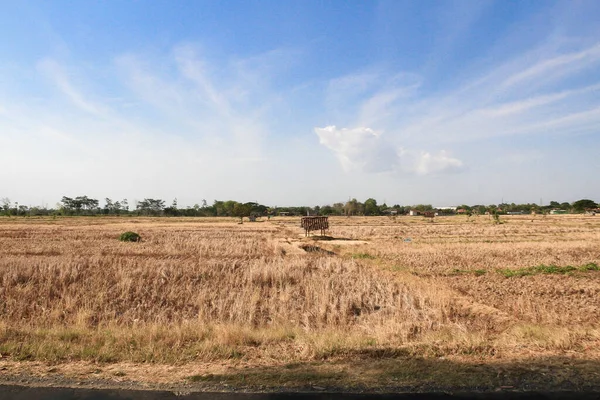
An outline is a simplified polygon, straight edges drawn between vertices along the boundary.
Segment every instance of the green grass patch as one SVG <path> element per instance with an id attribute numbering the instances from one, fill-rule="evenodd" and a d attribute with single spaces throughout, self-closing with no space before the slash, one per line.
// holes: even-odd
<path id="1" fill-rule="evenodd" d="M 508 278 L 545 274 L 558 274 L 562 275 L 572 273 L 578 271 L 584 272 L 589 271 L 599 271 L 600 267 L 594 263 L 590 263 L 580 266 L 571 266 L 541 265 L 530 267 L 515 269 L 500 269 L 496 271 Z"/>

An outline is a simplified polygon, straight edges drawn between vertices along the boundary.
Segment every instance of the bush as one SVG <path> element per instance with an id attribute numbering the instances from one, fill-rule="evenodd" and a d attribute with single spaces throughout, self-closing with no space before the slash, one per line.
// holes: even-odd
<path id="1" fill-rule="evenodd" d="M 119 238 L 120 241 L 129 242 L 137 242 L 141 240 L 141 239 L 140 235 L 134 232 L 128 231 L 129 232 L 122 233 Z"/>

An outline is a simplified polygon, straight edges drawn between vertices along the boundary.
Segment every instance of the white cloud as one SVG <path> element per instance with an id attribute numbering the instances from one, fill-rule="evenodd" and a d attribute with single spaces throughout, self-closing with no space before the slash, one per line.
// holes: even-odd
<path id="1" fill-rule="evenodd" d="M 441 151 L 435 155 L 428 152 L 421 152 L 416 158 L 414 170 L 417 174 L 422 175 L 437 174 L 442 173 L 459 172 L 463 170 L 463 163 L 461 160 L 449 156 L 446 151 Z"/>
<path id="2" fill-rule="evenodd" d="M 338 129 L 334 126 L 328 126 L 324 128 L 315 128 L 315 132 L 318 136 L 321 144 L 333 151 L 346 171 L 359 170 L 365 172 L 380 172 L 389 171 L 395 169 L 399 161 L 398 155 L 391 145 L 381 138 L 381 136 L 370 128 Z"/>
<path id="3" fill-rule="evenodd" d="M 328 126 L 324 128 L 315 128 L 315 132 L 318 136 L 321 144 L 333 151 L 346 172 L 357 171 L 368 173 L 389 172 L 400 172 L 415 173 L 419 175 L 435 174 L 462 171 L 464 162 L 456 158 L 452 158 L 444 151 L 435 154 L 398 147 L 383 138 L 381 134 L 369 128 L 362 127 L 350 129 L 346 128 L 339 129 L 334 126 Z"/>

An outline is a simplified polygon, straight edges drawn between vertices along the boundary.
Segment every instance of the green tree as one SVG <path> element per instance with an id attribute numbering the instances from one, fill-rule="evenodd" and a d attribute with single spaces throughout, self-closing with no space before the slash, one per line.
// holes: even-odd
<path id="1" fill-rule="evenodd" d="M 598 207 L 598 204 L 591 200 L 587 199 L 582 199 L 573 203 L 573 207 L 575 211 L 581 212 L 586 210 L 587 209 L 594 209 Z"/>
<path id="2" fill-rule="evenodd" d="M 432 205 L 428 204 L 418 204 L 420 205 L 415 205 L 413 208 L 421 212 L 428 211 L 432 211 L 433 209 Z"/>
<path id="3" fill-rule="evenodd" d="M 11 203 L 10 199 L 5 197 L 5 198 L 0 199 L 0 203 L 2 204 L 2 209 L 5 215 L 9 216 L 10 214 Z"/>
<path id="4" fill-rule="evenodd" d="M 344 213 L 344 204 L 340 202 L 336 203 L 335 202 L 332 206 L 335 215 L 343 215 Z"/>
<path id="5" fill-rule="evenodd" d="M 179 215 L 179 211 L 178 206 L 177 199 L 175 198 L 172 203 L 170 207 L 166 207 L 163 211 L 164 211 L 165 215 L 170 216 L 175 216 Z"/>
<path id="6" fill-rule="evenodd" d="M 243 204 L 235 202 L 233 206 L 232 214 L 230 215 L 241 218 L 240 219 L 240 223 L 243 223 L 243 218 L 245 217 L 249 217 L 251 214 L 254 203 L 247 203 Z"/>
<path id="7" fill-rule="evenodd" d="M 228 201 L 223 202 L 222 209 L 223 214 L 227 216 L 233 216 L 234 209 L 236 204 L 240 204 L 237 202 L 232 200 L 228 200 Z"/>
<path id="8" fill-rule="evenodd" d="M 165 206 L 164 200 L 156 199 L 149 199 L 147 198 L 137 203 L 136 208 L 140 214 L 147 215 L 159 215 L 163 210 Z"/>
<path id="9" fill-rule="evenodd" d="M 376 199 L 370 198 L 365 201 L 364 206 L 364 214 L 367 215 L 379 215 L 379 210 Z"/>

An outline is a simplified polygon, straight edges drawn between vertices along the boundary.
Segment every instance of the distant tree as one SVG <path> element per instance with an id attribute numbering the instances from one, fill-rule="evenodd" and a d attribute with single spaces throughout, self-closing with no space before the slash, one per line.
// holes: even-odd
<path id="1" fill-rule="evenodd" d="M 171 216 L 175 216 L 179 215 L 179 213 L 177 199 L 175 198 L 172 202 L 171 206 L 164 208 L 164 211 L 165 215 Z"/>
<path id="2" fill-rule="evenodd" d="M 28 207 L 24 205 L 21 205 L 17 207 L 17 215 L 26 215 L 29 213 L 29 209 Z"/>
<path id="3" fill-rule="evenodd" d="M 467 212 L 472 210 L 472 207 L 465 204 L 458 206 L 458 209 L 463 209 Z"/>
<path id="4" fill-rule="evenodd" d="M 78 210 L 82 209 L 88 212 L 88 213 L 92 213 L 98 208 L 99 202 L 97 199 L 89 198 L 86 196 L 79 196 L 74 199 L 76 205 L 78 206 Z"/>
<path id="5" fill-rule="evenodd" d="M 137 203 L 136 209 L 142 214 L 147 215 L 159 215 L 163 211 L 164 207 L 164 201 L 159 199 L 149 199 L 147 198 Z"/>
<path id="6" fill-rule="evenodd" d="M 598 204 L 591 200 L 587 199 L 582 199 L 573 203 L 573 208 L 574 210 L 579 212 L 583 211 L 587 209 L 593 209 L 598 207 Z"/>
<path id="7" fill-rule="evenodd" d="M 74 198 L 63 196 L 61 201 L 63 210 L 71 214 L 73 213 L 79 215 L 82 213 L 82 210 L 86 211 L 89 213 L 95 213 L 98 209 L 99 202 L 97 199 L 89 198 L 85 196 L 78 196 Z"/>
<path id="8" fill-rule="evenodd" d="M 486 206 L 482 205 L 475 205 L 477 206 L 473 206 L 473 208 L 478 214 L 483 215 L 487 211 Z"/>
<path id="9" fill-rule="evenodd" d="M 80 209 L 80 205 L 76 204 L 74 200 L 74 199 L 71 198 L 66 196 L 63 196 L 61 200 L 62 206 L 63 211 L 67 214 L 71 212 L 73 210 L 78 210 L 79 207 Z"/>
<path id="10" fill-rule="evenodd" d="M 335 202 L 332 206 L 335 215 L 343 215 L 344 213 L 344 204 L 340 202 L 336 203 Z"/>
<path id="11" fill-rule="evenodd" d="M 233 206 L 232 214 L 230 215 L 241 218 L 240 219 L 240 223 L 243 223 L 243 219 L 244 217 L 248 217 L 251 215 L 253 206 L 256 203 L 247 203 L 243 204 L 235 202 Z"/>
<path id="12" fill-rule="evenodd" d="M 223 202 L 222 207 L 222 209 L 223 215 L 228 216 L 233 216 L 234 209 L 236 204 L 240 204 L 238 202 L 231 200 L 230 200 Z"/>
<path id="13" fill-rule="evenodd" d="M 382 203 L 384 204 L 378 205 L 378 215 L 382 215 L 384 211 L 388 210 L 389 208 L 389 207 L 386 203 Z"/>
<path id="14" fill-rule="evenodd" d="M 216 216 L 220 216 L 225 215 L 224 212 L 224 202 L 222 201 L 214 200 L 213 204 L 214 214 Z"/>
<path id="15" fill-rule="evenodd" d="M 11 203 L 10 199 L 6 197 L 0 199 L 0 204 L 1 202 L 2 209 L 5 215 L 10 215 Z"/>
<path id="16" fill-rule="evenodd" d="M 255 202 L 250 202 L 252 203 L 245 203 L 248 204 L 251 208 L 251 214 L 258 216 L 263 216 L 267 214 L 269 210 L 270 209 L 266 206 Z"/>
<path id="17" fill-rule="evenodd" d="M 371 198 L 370 198 L 365 201 L 364 206 L 364 214 L 367 215 L 379 215 L 379 208 L 375 199 Z"/>
<path id="18" fill-rule="evenodd" d="M 419 205 L 415 205 L 413 208 L 421 212 L 434 210 L 431 204 L 417 204 Z"/>
<path id="19" fill-rule="evenodd" d="M 363 208 L 363 205 L 354 198 L 353 199 L 348 201 L 344 206 L 344 212 L 346 216 L 356 215 L 360 214 Z"/>
<path id="20" fill-rule="evenodd" d="M 105 214 L 109 214 L 113 211 L 114 207 L 114 205 L 113 201 L 109 198 L 105 198 L 105 204 L 103 209 L 103 213 Z"/>
<path id="21" fill-rule="evenodd" d="M 320 208 L 319 213 L 321 215 L 334 215 L 335 213 L 335 211 L 331 205 L 325 205 Z"/>

